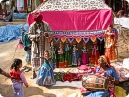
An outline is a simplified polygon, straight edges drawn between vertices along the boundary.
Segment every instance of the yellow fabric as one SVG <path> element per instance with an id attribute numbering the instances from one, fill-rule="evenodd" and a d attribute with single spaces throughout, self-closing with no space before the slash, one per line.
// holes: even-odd
<path id="1" fill-rule="evenodd" d="M 106 60 L 105 56 L 100 56 L 104 61 L 104 62 L 108 64 L 107 59 Z"/>
<path id="2" fill-rule="evenodd" d="M 68 96 L 69 97 L 83 97 L 80 92 L 76 92 L 78 93 L 74 93 Z"/>
<path id="3" fill-rule="evenodd" d="M 126 91 L 122 88 L 118 86 L 115 86 L 115 93 L 116 97 L 126 97 L 127 95 L 126 96 Z"/>
<path id="4" fill-rule="evenodd" d="M 126 97 L 127 95 L 126 96 L 126 91 L 122 88 L 118 86 L 115 86 L 115 93 L 116 97 Z M 68 96 L 69 97 L 83 97 L 80 92 L 76 92 L 78 93 L 74 93 Z"/>

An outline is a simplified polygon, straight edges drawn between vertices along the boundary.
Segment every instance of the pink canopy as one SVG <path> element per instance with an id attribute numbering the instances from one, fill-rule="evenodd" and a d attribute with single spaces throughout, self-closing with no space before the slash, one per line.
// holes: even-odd
<path id="1" fill-rule="evenodd" d="M 63 31 L 64 30 L 102 30 L 106 29 L 109 24 L 112 24 L 112 11 L 108 9 L 103 9 L 101 10 L 93 10 L 77 11 L 48 11 L 40 12 L 43 16 L 43 20 L 48 23 L 49 23 L 49 24 L 52 29 L 53 30 L 57 30 L 55 31 L 59 30 Z M 34 22 L 33 17 L 32 19 L 33 15 L 32 17 L 33 14 L 29 14 L 28 21 L 28 23 L 29 25 Z"/>

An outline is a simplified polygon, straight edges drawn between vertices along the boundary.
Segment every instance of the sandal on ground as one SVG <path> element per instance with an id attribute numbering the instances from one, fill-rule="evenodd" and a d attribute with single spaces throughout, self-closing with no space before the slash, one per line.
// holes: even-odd
<path id="1" fill-rule="evenodd" d="M 25 70 L 25 72 L 29 72 L 31 70 L 28 66 Z"/>
<path id="2" fill-rule="evenodd" d="M 129 82 L 125 82 L 124 85 L 124 86 L 128 87 L 129 86 Z"/>
<path id="3" fill-rule="evenodd" d="M 34 79 L 38 76 L 35 74 L 33 75 L 29 78 Z"/>
<path id="4" fill-rule="evenodd" d="M 21 70 L 24 71 L 27 67 L 28 66 L 24 66 L 24 68 L 23 66 Z"/>

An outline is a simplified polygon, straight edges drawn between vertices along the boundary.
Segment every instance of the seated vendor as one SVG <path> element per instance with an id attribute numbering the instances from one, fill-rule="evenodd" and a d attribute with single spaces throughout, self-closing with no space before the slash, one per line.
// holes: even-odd
<path id="1" fill-rule="evenodd" d="M 19 12 L 21 13 L 24 13 L 24 10 L 22 6 Z"/>
<path id="2" fill-rule="evenodd" d="M 98 60 L 99 65 L 97 67 L 95 70 L 96 70 L 95 73 L 97 75 L 99 75 L 107 77 L 109 80 L 109 85 L 108 90 L 104 91 L 96 91 L 92 92 L 94 91 L 88 91 L 87 89 L 87 92 L 83 93 L 83 96 L 86 97 L 116 97 L 115 92 L 114 94 L 115 90 L 114 92 L 115 88 L 115 85 L 113 84 L 119 84 L 119 80 L 115 69 L 113 69 L 115 68 L 111 66 L 110 63 L 109 59 L 105 56 L 100 56 L 100 58 Z"/>
<path id="3" fill-rule="evenodd" d="M 15 7 L 14 13 L 19 13 L 19 10 L 18 12 L 17 7 Z"/>

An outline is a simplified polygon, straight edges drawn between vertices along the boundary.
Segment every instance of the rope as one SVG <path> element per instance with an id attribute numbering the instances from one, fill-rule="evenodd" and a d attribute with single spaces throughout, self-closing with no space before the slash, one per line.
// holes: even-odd
<path id="1" fill-rule="evenodd" d="M 10 68 L 12 64 L 11 64 L 14 58 L 16 53 L 17 47 L 16 47 L 14 52 L 13 55 L 12 59 L 9 65 L 8 72 L 10 71 Z M 9 78 L 7 77 L 4 79 L 7 80 Z"/>
<path id="2" fill-rule="evenodd" d="M 16 46 L 12 59 L 10 63 L 10 67 L 11 65 L 11 64 L 14 58 L 16 53 L 17 48 Z"/>

